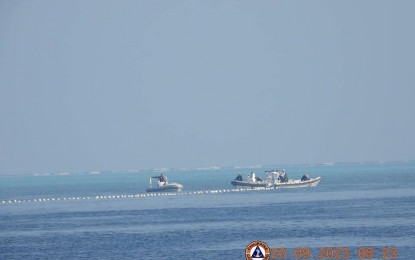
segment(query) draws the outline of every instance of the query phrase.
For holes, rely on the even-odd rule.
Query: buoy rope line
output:
[[[264,188],[266,187],[256,187],[258,188],[234,189],[212,190],[197,191],[181,192],[149,193],[143,193],[123,195],[107,195],[85,196],[79,196],[57,197],[49,197],[30,199],[21,199],[5,200],[1,200],[0,204],[3,205],[15,204],[32,203],[57,202],[55,201],[71,201],[94,200],[102,200],[125,199],[145,198],[149,197],[170,196],[182,196],[197,195],[216,194],[237,192],[254,191],[261,191],[279,189],[275,187]]]

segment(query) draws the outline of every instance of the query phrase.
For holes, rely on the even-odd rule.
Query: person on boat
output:
[[[239,173],[235,179],[237,181],[243,181],[242,175],[240,174]]]
[[[159,181],[160,185],[166,185],[167,183],[165,176],[164,176],[162,172],[161,175],[159,177]]]
[[[281,183],[285,183],[288,182],[288,176],[285,171],[283,171],[279,174],[278,179]]]
[[[284,172],[284,175],[283,182],[286,183],[288,182],[288,176],[286,172]]]
[[[304,174],[301,179],[301,181],[305,181],[310,180],[309,176],[306,174]]]

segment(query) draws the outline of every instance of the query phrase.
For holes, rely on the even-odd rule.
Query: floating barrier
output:
[[[67,201],[94,200],[100,201],[111,200],[118,199],[116,200],[125,199],[133,199],[153,197],[168,196],[180,196],[203,195],[210,194],[231,193],[251,191],[261,191],[279,189],[272,187],[268,188],[262,187],[252,189],[230,189],[208,190],[204,190],[184,192],[170,193],[148,193],[128,194],[102,195],[88,196],[66,197],[38,198],[23,200],[16,200],[18,199],[10,200],[1,200],[0,205],[20,204],[29,203],[42,203],[62,201]]]

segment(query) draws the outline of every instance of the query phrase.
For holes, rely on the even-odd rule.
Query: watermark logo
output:
[[[261,241],[252,241],[246,248],[245,255],[247,260],[269,260],[270,258],[270,249],[267,244]]]

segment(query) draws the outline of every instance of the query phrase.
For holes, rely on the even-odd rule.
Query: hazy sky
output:
[[[242,166],[262,164],[411,160],[415,159],[415,14],[415,1],[169,1],[16,1],[0,0],[0,174],[130,169],[166,167]]]

